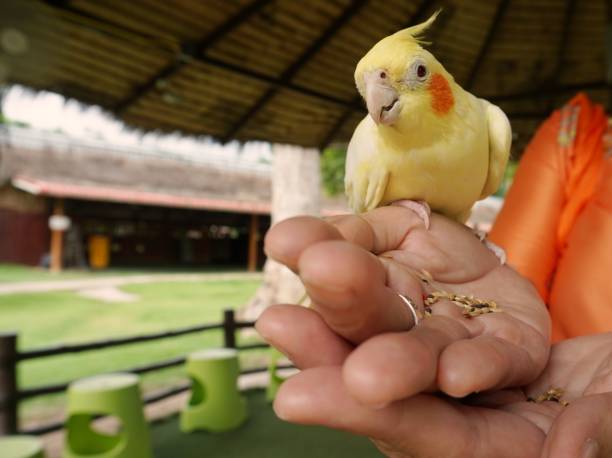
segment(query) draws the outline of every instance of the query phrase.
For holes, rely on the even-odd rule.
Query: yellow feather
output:
[[[407,40],[411,40],[420,45],[431,44],[423,40],[423,35],[435,21],[440,13],[442,9],[439,9],[428,19],[424,22],[407,28],[400,31],[395,34]]]

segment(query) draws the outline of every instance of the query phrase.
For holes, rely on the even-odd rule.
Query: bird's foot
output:
[[[407,208],[415,212],[424,223],[426,229],[429,229],[430,225],[430,221],[431,209],[429,205],[425,201],[405,200],[394,201],[391,205],[400,206]]]
[[[488,249],[493,252],[500,262],[501,265],[505,265],[507,260],[506,252],[503,248],[487,239],[486,237],[486,233],[478,230],[474,230],[475,235],[479,238]]]

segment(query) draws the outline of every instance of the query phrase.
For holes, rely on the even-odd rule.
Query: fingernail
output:
[[[292,359],[289,353],[283,347],[279,345],[272,339],[268,336],[265,330],[265,327],[258,327],[258,322],[256,322],[254,327],[259,334],[263,340],[276,349],[291,361]]]
[[[263,327],[261,325],[260,327],[260,322],[261,321],[257,320],[254,325],[254,327],[256,331],[262,338],[264,340],[267,342],[268,342],[268,337],[265,332]]]
[[[278,418],[284,421],[288,421],[289,417],[285,411],[280,404],[275,401],[277,400],[275,400],[273,405],[273,409],[275,413]]]
[[[600,448],[598,442],[593,439],[588,438],[585,442],[582,448],[581,458],[597,458]]]

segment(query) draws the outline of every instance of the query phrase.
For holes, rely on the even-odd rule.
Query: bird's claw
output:
[[[401,206],[409,209],[416,213],[423,222],[427,230],[430,226],[430,221],[431,209],[429,205],[425,201],[403,200],[399,200],[392,203],[391,205],[397,206]]]

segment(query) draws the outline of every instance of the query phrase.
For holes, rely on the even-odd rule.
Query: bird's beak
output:
[[[400,107],[399,95],[395,89],[390,85],[390,76],[383,70],[376,70],[365,75],[366,94],[365,94],[367,108],[370,115],[376,124],[393,124],[399,115]]]

